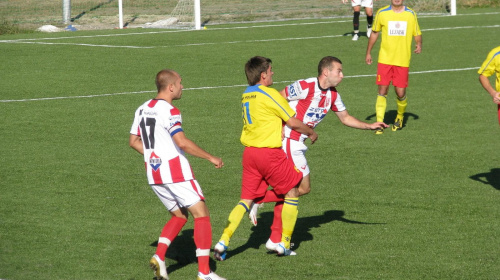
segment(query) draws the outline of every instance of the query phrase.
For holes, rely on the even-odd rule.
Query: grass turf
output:
[[[128,134],[135,109],[154,94],[154,75],[162,68],[174,68],[183,76],[186,89],[182,99],[175,103],[183,114],[184,128],[188,136],[208,151],[224,158],[225,168],[216,171],[207,161],[190,158],[195,173],[203,188],[211,214],[214,243],[220,235],[228,215],[239,198],[242,147],[239,141],[241,125],[239,99],[246,82],[243,69],[244,62],[253,55],[264,55],[273,59],[275,87],[279,90],[292,80],[315,76],[317,63],[324,55],[336,55],[343,61],[345,78],[338,88],[350,113],[361,120],[373,121],[376,87],[374,83],[375,66],[364,65],[366,37],[355,43],[345,36],[352,28],[350,20],[318,20],[286,22],[215,26],[205,31],[177,32],[154,30],[121,30],[56,34],[31,34],[2,36],[2,40],[21,40],[1,43],[0,94],[2,100],[39,99],[21,102],[0,102],[2,144],[0,148],[0,279],[152,279],[147,261],[154,252],[155,242],[168,214],[146,184],[141,156],[128,147]],[[266,254],[263,246],[268,236],[272,213],[271,204],[261,210],[258,228],[244,220],[232,239],[228,261],[210,265],[219,274],[230,279],[254,279],[257,275],[265,279],[430,279],[494,279],[498,277],[500,174],[495,144],[499,133],[494,104],[478,83],[476,71],[500,34],[500,29],[494,25],[499,10],[478,9],[453,17],[420,17],[424,45],[422,55],[413,55],[408,93],[409,102],[404,130],[379,135],[342,126],[332,113],[316,128],[320,138],[307,152],[312,172],[312,193],[300,199],[299,217],[293,239],[298,257],[281,258]],[[194,279],[196,269],[191,219],[166,255],[171,279]],[[386,123],[392,123],[395,112],[395,95],[390,92]]]

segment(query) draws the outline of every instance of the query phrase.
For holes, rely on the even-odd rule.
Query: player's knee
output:
[[[310,193],[311,189],[310,186],[306,186],[308,187],[299,188],[299,195],[302,196],[307,194]]]

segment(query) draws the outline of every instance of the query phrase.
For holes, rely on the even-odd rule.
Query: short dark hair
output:
[[[343,63],[336,57],[330,56],[326,56],[321,59],[318,65],[318,76],[320,76],[325,68],[327,68],[331,70],[332,64],[332,62],[337,62],[341,64]]]
[[[158,92],[159,92],[170,84],[173,84],[176,80],[177,76],[175,71],[170,69],[164,69],[157,73],[156,77],[155,82]]]
[[[251,58],[250,58],[245,65],[245,72],[247,79],[249,85],[251,86],[255,85],[260,81],[261,73],[266,72],[271,64],[272,63],[271,59],[265,57],[259,56],[255,56]]]

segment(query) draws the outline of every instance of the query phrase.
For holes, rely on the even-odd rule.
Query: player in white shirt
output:
[[[336,88],[343,78],[342,63],[338,58],[331,56],[327,56],[322,58],[318,65],[318,77],[299,80],[285,87],[280,93],[288,100],[290,105],[296,112],[296,118],[313,128],[319,124],[330,110],[334,112],[342,123],[347,126],[359,129],[367,129],[374,130],[389,127],[384,122],[377,122],[370,124],[359,120],[349,114]],[[300,196],[310,192],[310,172],[305,155],[307,147],[304,143],[305,136],[285,126],[284,131],[283,148],[287,154],[293,159],[295,165],[303,174],[303,183],[299,189]],[[257,210],[260,204],[266,202],[276,202],[273,222],[271,236],[266,244],[266,248],[273,251],[277,243],[279,243],[281,238],[281,209],[283,205],[283,197],[278,196],[270,189],[261,200],[255,200],[250,212],[249,217],[254,225],[257,225]]]
[[[364,7],[367,20],[367,30],[366,35],[369,39],[372,33],[373,15],[373,0],[341,0],[345,4],[350,1],[353,8],[353,28],[354,30],[352,40],[356,42],[359,38],[359,19],[361,11],[361,7]]]
[[[196,253],[198,260],[198,280],[224,280],[209,269],[209,256],[212,240],[212,232],[209,214],[201,188],[194,175],[184,152],[210,161],[216,168],[220,168],[224,165],[222,159],[209,154],[186,137],[182,128],[182,118],[179,110],[172,105],[172,101],[181,98],[183,88],[180,75],[172,70],[166,69],[159,72],[156,76],[156,84],[158,91],[156,98],[147,101],[136,110],[134,120],[130,132],[129,145],[144,156],[148,181],[153,190],[172,216],[170,220],[164,226],[159,238],[156,252],[150,261],[150,266],[154,271],[157,280],[167,280],[168,276],[164,258],[168,248],[187,221],[189,212],[194,218],[194,241],[197,248]]]

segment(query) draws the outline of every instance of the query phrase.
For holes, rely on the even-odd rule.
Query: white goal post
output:
[[[157,28],[166,27],[178,23],[180,19],[176,17],[187,16],[189,19],[183,23],[189,28],[193,28],[197,30],[201,30],[201,7],[200,0],[179,0],[176,6],[173,10],[171,16],[165,20],[160,21],[156,23],[156,26],[154,26],[154,22],[151,27],[157,27]],[[118,0],[119,10],[119,28],[122,29],[123,27],[123,0]],[[69,0],[63,0],[66,1],[71,1]]]
[[[323,18],[349,16],[353,13],[349,5],[345,5],[339,0],[283,0],[271,3],[267,0],[254,0],[250,1],[232,0],[213,0],[204,2],[203,11],[204,22],[202,24],[201,0],[170,0],[166,14],[156,13],[164,9],[152,8],[151,3],[163,2],[161,0],[153,2],[143,0],[139,0],[130,3],[126,0],[118,0],[118,14],[119,18],[118,28],[123,29],[129,22],[124,25],[124,16],[128,18],[132,15],[141,15],[134,18],[136,24],[142,23],[143,27],[156,28],[164,28],[201,29],[203,24],[210,22],[211,24],[235,22],[270,21],[288,19],[313,18]],[[414,0],[411,7],[418,12],[428,13],[447,14],[453,16],[457,14],[457,0]],[[71,0],[63,0],[63,22],[68,24],[71,14]],[[83,0],[73,0],[74,3]]]

